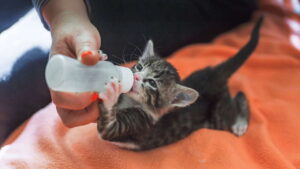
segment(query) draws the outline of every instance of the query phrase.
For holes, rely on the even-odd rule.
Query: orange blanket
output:
[[[265,14],[265,21],[261,31],[261,38],[258,48],[246,63],[230,80],[230,87],[235,94],[237,90],[243,90],[249,99],[251,112],[250,126],[246,134],[239,138],[228,132],[203,129],[198,130],[188,137],[174,144],[145,152],[133,152],[121,149],[107,142],[100,140],[97,134],[96,125],[92,124],[71,129],[64,127],[52,104],[37,113],[11,137],[17,139],[10,139],[0,152],[0,168],[25,168],[40,169],[44,168],[67,169],[153,169],[229,169],[264,169],[268,168],[277,169],[291,169],[300,168],[300,44],[300,31],[299,16],[294,14],[291,10],[291,6],[282,7],[278,8],[277,4],[270,1],[264,1],[263,5],[265,10],[259,13]],[[184,48],[176,53],[168,60],[177,67],[181,76],[185,77],[194,70],[218,63],[233,55],[248,39],[254,22],[249,23],[219,37],[210,44],[198,44]]]

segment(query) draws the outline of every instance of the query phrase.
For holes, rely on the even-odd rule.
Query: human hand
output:
[[[50,57],[56,54],[63,54],[63,55],[79,59],[83,64],[90,65],[94,65],[100,60],[106,59],[105,57],[97,52],[101,44],[99,32],[89,20],[86,14],[85,7],[83,9],[83,0],[71,0],[50,0],[42,12],[50,26],[52,39],[52,45],[50,55]],[[52,99],[63,122],[68,127],[74,127],[90,123],[96,121],[99,115],[99,112],[96,94],[92,92],[82,93],[73,93],[59,92],[50,90]],[[70,9],[66,9],[64,8],[60,10],[62,4],[65,7],[73,7]],[[61,3],[70,3],[64,5]]]

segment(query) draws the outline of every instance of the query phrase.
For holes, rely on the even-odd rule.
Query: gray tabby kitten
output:
[[[101,115],[98,120],[98,131],[102,139],[110,141],[121,147],[133,150],[148,150],[175,142],[186,137],[194,131],[201,128],[206,128],[224,130],[230,131],[239,136],[243,135],[247,129],[249,116],[247,100],[243,92],[239,92],[234,98],[231,98],[227,84],[228,78],[242,65],[255,49],[259,38],[259,30],[263,20],[261,16],[252,32],[250,41],[233,57],[222,63],[214,67],[208,67],[202,70],[196,71],[184,80],[180,81],[179,76],[175,68],[170,64],[156,55],[153,49],[153,42],[149,41],[141,57],[136,65],[132,67],[135,78],[134,86],[130,92],[125,94],[120,94],[120,87],[119,82],[114,79],[107,85],[106,93],[100,95],[103,100],[100,104]]]

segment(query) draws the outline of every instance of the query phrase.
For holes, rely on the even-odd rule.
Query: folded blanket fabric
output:
[[[35,114],[28,122],[15,132],[0,151],[0,168],[25,168],[40,169],[44,168],[67,169],[96,169],[178,169],[228,169],[264,169],[268,168],[281,169],[289,169],[300,168],[300,122],[300,31],[299,16],[295,14],[288,8],[277,8],[277,4],[272,1],[265,1],[263,5],[267,10],[258,12],[253,22],[243,25],[232,31],[222,35],[209,44],[196,44],[185,48],[175,53],[169,60],[175,66],[183,78],[193,71],[210,65],[214,65],[235,54],[242,45],[248,40],[253,24],[260,14],[265,14],[265,21],[261,31],[261,37],[259,45],[256,51],[237,73],[230,80],[229,85],[233,95],[240,89],[245,92],[250,103],[251,116],[249,129],[243,137],[237,137],[228,132],[204,129],[200,129],[188,137],[176,143],[146,152],[134,152],[121,149],[109,143],[99,139],[95,124],[69,129],[63,125],[52,104]]]

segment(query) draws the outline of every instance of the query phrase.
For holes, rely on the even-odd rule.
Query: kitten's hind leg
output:
[[[236,102],[237,111],[237,115],[235,121],[232,126],[231,129],[234,134],[238,136],[240,136],[244,135],[248,127],[249,115],[249,111],[248,102],[246,98],[246,97],[243,92],[239,92],[235,98],[234,97],[235,104]]]

